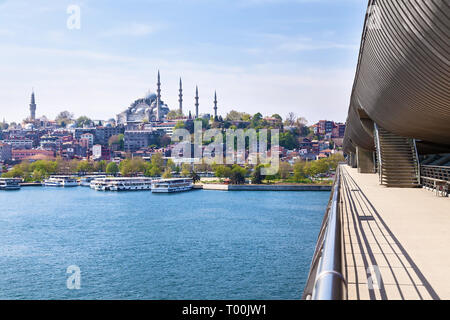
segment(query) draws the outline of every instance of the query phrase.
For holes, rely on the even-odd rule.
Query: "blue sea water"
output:
[[[153,194],[149,191],[114,193],[97,192],[83,187],[61,189],[28,187],[18,191],[0,191],[0,299],[299,299],[305,284],[317,236],[329,196],[329,192],[247,192],[196,191],[174,194]],[[81,271],[80,290],[68,290],[66,283],[68,277],[67,266],[77,265]]]

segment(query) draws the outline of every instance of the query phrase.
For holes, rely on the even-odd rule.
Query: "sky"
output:
[[[36,95],[37,116],[45,115],[53,120],[60,111],[69,110],[77,117],[85,115],[93,119],[111,119],[127,108],[135,100],[156,89],[157,71],[161,71],[162,99],[172,109],[178,108],[178,84],[181,76],[183,83],[183,110],[194,112],[195,85],[199,87],[200,113],[212,113],[214,93],[217,89],[219,114],[225,116],[230,110],[267,115],[278,113],[284,118],[290,112],[306,118],[310,124],[322,119],[345,121],[356,67],[361,36],[367,4],[367,0],[128,0],[120,1],[98,0],[0,0],[0,122],[4,117],[7,122],[20,121],[29,115],[30,96],[33,87]],[[76,11],[70,11],[74,6],[80,12],[78,21]]]

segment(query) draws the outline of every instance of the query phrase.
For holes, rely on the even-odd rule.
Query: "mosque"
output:
[[[169,112],[169,107],[162,101],[161,96],[161,89],[160,74],[158,70],[157,93],[148,92],[144,98],[138,99],[132,103],[128,109],[117,115],[117,123],[129,126],[135,124],[139,124],[145,122],[158,122],[163,121]]]
[[[167,120],[167,116],[170,111],[169,107],[164,102],[161,98],[161,88],[160,73],[158,70],[157,83],[157,89],[156,93],[148,92],[145,97],[135,100],[128,109],[117,115],[117,124],[122,124],[129,128],[136,127],[145,122],[154,123],[163,122]],[[182,82],[180,78],[179,89],[179,112],[183,115],[183,95]],[[198,87],[196,87],[195,106],[195,118],[199,118],[199,104]],[[217,95],[215,92],[214,101],[214,115],[217,119]]]

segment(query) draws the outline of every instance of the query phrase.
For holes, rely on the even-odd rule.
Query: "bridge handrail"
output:
[[[426,188],[435,189],[435,185],[434,180],[448,181],[447,182],[448,185],[450,182],[450,167],[440,166],[426,165],[422,165],[420,166],[421,178],[421,185]]]
[[[418,183],[420,186],[421,182],[421,169],[420,160],[417,147],[416,140],[417,139],[413,139],[414,151],[415,151],[416,165],[417,175]]]
[[[336,170],[335,180],[327,209],[322,224],[306,285],[302,297],[303,300],[340,300],[344,298],[345,284],[345,280],[342,274],[342,266],[341,259],[342,249],[341,228],[339,212],[341,169],[339,165]]]
[[[382,167],[381,148],[379,136],[379,132],[378,127],[376,123],[374,123],[375,138],[375,142],[377,154],[377,158],[378,166],[377,168],[379,176],[380,184],[382,181]]]
[[[428,165],[420,165],[421,169],[422,167],[425,168],[436,168],[450,170],[450,167],[446,166],[442,166]]]

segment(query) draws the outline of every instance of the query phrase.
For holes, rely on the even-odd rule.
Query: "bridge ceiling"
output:
[[[365,135],[360,135],[361,126],[354,112],[355,105],[360,108],[376,123],[387,130],[399,135],[437,143],[450,145],[450,0],[413,0],[379,1],[370,0],[364,28],[357,71],[352,94],[347,126],[349,139],[354,143],[360,144],[362,139],[374,139]],[[366,146],[372,142],[364,141]]]

